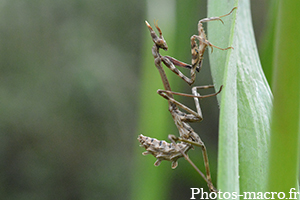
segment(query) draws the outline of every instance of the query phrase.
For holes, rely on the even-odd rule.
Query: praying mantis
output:
[[[151,154],[157,159],[154,165],[158,166],[162,160],[172,161],[172,168],[175,169],[178,165],[177,160],[182,157],[186,159],[206,182],[210,191],[217,192],[217,190],[212,183],[207,152],[205,145],[199,136],[187,122],[198,122],[203,120],[199,99],[218,95],[222,89],[222,85],[217,93],[210,94],[201,96],[198,92],[198,89],[204,89],[213,88],[213,85],[201,86],[196,86],[192,87],[192,94],[173,92],[170,85],[165,72],[162,66],[162,63],[183,80],[190,86],[195,82],[196,75],[196,71],[199,72],[202,66],[203,54],[208,46],[212,48],[214,47],[221,50],[233,49],[232,47],[222,48],[216,46],[212,44],[207,40],[206,35],[203,29],[202,23],[206,22],[219,20],[223,23],[221,18],[229,15],[238,7],[234,7],[230,12],[224,15],[217,17],[204,18],[198,22],[198,35],[191,36],[191,49],[192,59],[191,64],[187,64],[169,56],[163,56],[159,53],[159,49],[168,50],[167,44],[163,37],[161,30],[156,23],[155,26],[159,34],[159,37],[147,21],[145,22],[150,32],[151,37],[154,43],[152,50],[152,54],[154,58],[154,63],[160,74],[164,89],[165,90],[157,90],[157,93],[168,101],[168,108],[170,113],[179,132],[179,138],[174,135],[169,135],[168,139],[172,142],[170,143],[141,135],[139,135],[138,139],[142,147],[143,147],[147,150],[142,155]],[[206,173],[205,176],[191,160],[186,153],[194,146],[201,147],[203,156]],[[196,106],[196,111],[195,111],[174,99],[174,95],[179,95],[193,98]],[[190,78],[185,75],[177,68],[174,66],[177,66],[190,69]]]

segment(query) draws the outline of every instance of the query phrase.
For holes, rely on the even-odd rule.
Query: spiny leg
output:
[[[202,146],[201,146],[203,154],[206,171],[206,178],[205,176],[201,171],[192,161],[184,151],[179,148],[176,142],[177,141],[182,139],[180,139],[173,135],[169,135],[168,138],[173,144],[181,153],[183,156],[191,165],[199,174],[206,182],[211,192],[218,192],[216,188],[213,185],[211,178],[209,167],[209,163],[206,149],[204,144],[201,140],[202,143]],[[197,146],[199,146],[199,144],[188,140],[184,140],[184,142],[193,144]],[[204,151],[203,149],[204,146]]]
[[[193,67],[191,65],[178,60],[170,56],[163,56],[165,57],[176,66],[182,67],[187,69],[191,69]]]
[[[192,122],[196,121],[200,121],[203,119],[202,112],[200,107],[199,98],[205,98],[215,96],[219,94],[222,90],[222,87],[224,86],[221,86],[218,92],[211,94],[201,96],[199,95],[201,94],[197,93],[197,89],[205,89],[212,88],[215,86],[211,85],[206,85],[208,86],[196,86],[192,88],[192,91],[193,95],[189,94],[182,93],[165,90],[157,90],[157,93],[166,99],[170,102],[176,105],[190,114],[192,115],[186,115],[185,118],[183,117],[182,121],[188,121]],[[195,104],[197,111],[198,112],[196,112],[178,101],[171,97],[170,94],[179,95],[181,96],[192,97],[194,98]]]
[[[207,40],[207,39],[202,37],[198,35],[194,35],[192,36],[193,40],[197,39],[199,42],[199,46],[205,46],[205,48],[208,46],[212,47],[211,48],[211,54],[213,51],[213,47],[218,48],[216,49],[222,50],[235,49],[232,47],[222,48],[214,45]],[[202,48],[204,47],[200,48],[199,47],[199,52],[203,52],[203,54],[205,50]],[[202,59],[203,61],[203,58]]]
[[[207,46],[210,46],[211,48],[212,53],[213,51],[213,47],[218,48],[216,49],[224,50],[233,49],[232,47],[222,48],[219,47],[212,44],[206,39],[206,35],[204,29],[203,30],[203,25],[202,23],[206,22],[219,20],[220,21],[224,24],[224,22],[220,19],[223,17],[230,15],[233,11],[234,10],[238,8],[236,7],[234,7],[230,12],[224,15],[217,17],[213,17],[201,19],[198,23],[198,35],[193,35],[191,38],[191,52],[193,57],[192,60],[192,67],[200,70],[202,64],[203,56],[205,50]],[[195,40],[197,39],[199,42],[199,48]]]
[[[201,113],[202,116],[201,106],[200,108],[199,98],[204,98],[218,95],[222,90],[223,86],[222,84],[218,92],[212,94],[200,96],[200,95],[197,91],[197,89],[206,89],[210,87],[211,85],[207,86],[196,86],[192,88],[192,93],[194,96],[194,100],[197,112],[197,113]]]
[[[222,91],[223,86],[222,84],[218,92],[206,95],[201,96],[197,95],[194,94],[194,90],[197,91],[197,89],[205,89],[214,88],[214,86],[212,85],[206,85],[204,86],[194,86],[192,89],[192,91],[194,95],[183,93],[171,91],[165,90],[159,90],[157,91],[164,92],[169,94],[173,94],[182,96],[198,98],[205,98],[215,96],[218,94]]]
[[[175,139],[177,140],[175,141],[180,141],[191,144],[196,146],[201,147],[203,154],[204,161],[206,169],[207,174],[207,178],[208,180],[211,179],[210,174],[209,164],[207,152],[206,148],[200,137],[197,137],[197,141],[192,141],[179,137]]]
[[[231,8],[233,9],[228,13],[224,15],[217,17],[211,17],[202,19],[198,22],[200,23],[212,21],[218,20],[222,22],[224,25],[224,22],[220,19],[229,15],[236,9],[237,9],[237,7],[233,7],[235,8]]]
[[[218,48],[218,49],[222,50],[226,50],[230,48],[233,48],[231,47],[225,48],[221,48],[214,45],[213,45],[206,40],[206,36],[202,26],[202,23],[213,21],[219,20],[220,21],[224,24],[223,20],[221,18],[225,17],[229,15],[236,9],[238,8],[236,7],[234,7],[230,12],[224,15],[217,17],[212,17],[201,19],[198,23],[198,30],[199,34],[197,40],[198,38],[199,42],[203,42],[212,47]],[[195,36],[197,37],[196,34]]]
[[[238,7],[234,7],[229,13],[218,17],[214,17],[206,18],[203,19],[198,22],[198,35],[193,35],[191,38],[191,48],[192,60],[191,77],[193,78],[195,75],[195,70],[197,70],[199,72],[202,66],[202,63],[204,52],[207,46],[210,46],[212,50],[210,51],[213,51],[213,47],[223,50],[231,49],[232,47],[225,48],[221,48],[216,46],[212,44],[206,39],[206,35],[204,30],[202,26],[202,23],[212,21],[218,20],[222,22],[224,25],[224,23],[221,19],[221,18],[229,15]],[[196,39],[198,39],[199,43],[199,47],[197,44],[195,40]]]
[[[162,61],[166,66],[168,68],[177,75],[183,80],[190,85],[192,85],[194,83],[196,75],[191,75],[191,78],[189,78],[185,75],[178,69],[174,66],[176,65],[172,62],[174,62],[180,66],[182,66],[186,68],[190,68],[192,70],[194,69],[189,65],[188,64],[184,65],[185,63],[178,61],[175,59],[174,58],[170,59],[169,58],[171,57],[165,56],[161,56],[161,59]]]

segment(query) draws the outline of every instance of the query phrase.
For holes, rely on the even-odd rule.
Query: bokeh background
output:
[[[136,182],[141,172],[138,163],[148,160],[155,170],[168,171],[171,185],[168,189],[170,199],[185,199],[190,191],[189,187],[206,187],[200,185],[202,180],[194,178],[198,176],[184,160],[180,160],[178,169],[172,171],[168,162],[157,168],[153,166],[155,159],[149,155],[144,157],[140,154],[144,151],[138,147],[137,135],[143,132],[139,126],[141,115],[141,94],[147,93],[156,96],[155,91],[144,91],[141,86],[145,54],[151,54],[151,47],[145,50],[146,42],[152,42],[143,20],[151,16],[152,4],[146,1],[130,0],[125,1],[107,0],[79,0],[11,1],[0,1],[0,155],[0,195],[1,199],[128,199],[134,199],[134,193],[137,189]],[[208,149],[213,177],[216,177],[217,157],[218,108],[216,98],[201,101],[202,110],[206,121],[192,126],[201,135]],[[268,5],[266,0],[251,0],[253,22],[258,48],[265,28]],[[186,46],[182,49],[189,48],[189,37],[197,32],[196,25],[199,19],[206,17],[206,1],[195,1],[195,7],[198,12],[194,31],[187,33]],[[159,5],[166,16],[185,17],[184,12],[176,12],[176,1],[169,0]],[[199,75],[196,84],[211,84],[208,59],[206,56],[203,69]],[[179,82],[175,83],[175,91],[190,93],[189,87]],[[201,154],[199,149],[190,153],[191,157],[197,159]],[[186,104],[193,107],[192,99],[179,98]],[[161,15],[147,20],[153,25],[154,18],[164,23]],[[176,134],[175,125],[165,135],[164,140],[171,133]],[[179,59],[189,62],[190,56],[188,51],[187,56]],[[170,115],[167,122],[163,120],[162,124],[173,123]],[[150,119],[157,117],[147,113]],[[202,165],[202,160],[198,159],[198,165]],[[166,102],[164,112],[168,113]]]

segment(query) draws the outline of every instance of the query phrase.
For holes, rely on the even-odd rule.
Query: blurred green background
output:
[[[131,199],[133,194],[132,185],[139,175],[134,172],[138,167],[137,162],[150,160],[153,168],[154,158],[150,156],[142,157],[143,149],[138,148],[137,134],[143,133],[138,130],[140,93],[144,89],[140,87],[144,52],[151,55],[151,49],[142,49],[151,39],[144,23],[146,18],[152,25],[154,19],[164,22],[160,15],[148,20],[152,8],[145,1],[131,0],[124,1],[109,0],[79,0],[73,1],[69,0],[17,1],[1,1],[0,6],[0,115],[0,199]],[[210,159],[213,178],[216,178],[217,154],[218,108],[216,98],[200,102],[205,119],[202,123],[192,125],[195,131],[200,134],[207,146]],[[171,189],[168,193],[171,199],[181,199],[190,195],[190,187],[201,187],[198,183],[201,178],[194,179],[197,175],[183,159],[178,162],[181,167],[173,171],[168,162],[163,162],[157,170],[166,168],[170,171]],[[268,4],[266,0],[251,0],[252,14],[255,33],[259,47],[266,22]],[[195,19],[195,28],[186,39],[186,47],[189,48],[189,37],[197,32],[197,20],[206,17],[206,1],[197,1],[196,8],[199,18]],[[212,84],[207,56],[202,69],[195,84]],[[165,16],[170,8],[176,8],[175,1],[169,0],[167,4],[162,4],[161,8],[166,7]],[[174,91],[190,93],[190,87],[174,85]],[[184,103],[193,107],[193,100],[181,98]],[[186,56],[178,58],[186,62],[190,62],[189,51]],[[191,157],[199,158],[200,150],[191,152]],[[167,139],[167,134],[176,133],[175,125],[162,139]],[[184,18],[185,14],[175,12],[177,17]],[[167,121],[161,124],[173,123],[170,115]],[[148,91],[152,95],[156,95],[155,91]],[[156,118],[149,113],[149,118]],[[179,28],[175,31],[186,31]],[[164,112],[168,112],[166,105]]]

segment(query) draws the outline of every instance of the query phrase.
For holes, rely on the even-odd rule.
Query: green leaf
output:
[[[243,192],[258,192],[266,189],[268,166],[268,151],[270,127],[270,115],[272,103],[272,93],[262,70],[254,37],[250,11],[250,4],[248,0],[222,1],[208,0],[208,16],[220,16],[229,12],[233,7],[237,6],[239,8],[229,16],[223,18],[224,25],[218,22],[209,22],[208,27],[208,38],[211,43],[222,48],[230,46],[234,47],[234,50],[222,51],[216,49],[210,55],[210,62],[213,79],[217,88],[224,84],[224,89],[219,97],[220,111],[219,140],[218,183],[217,188],[222,191],[242,193]]]
[[[260,58],[264,72],[268,81],[269,84],[272,88],[272,83],[273,63],[274,50],[275,32],[275,27],[277,20],[277,16],[278,4],[279,0],[271,0],[267,3],[269,3],[269,7],[266,22],[266,26],[263,31],[263,35],[261,40],[260,38],[260,44],[259,48]]]
[[[287,198],[295,198],[296,196],[289,197],[290,188],[295,188],[298,192],[299,150],[299,125],[300,93],[300,69],[299,65],[300,61],[300,29],[298,17],[300,8],[300,2],[288,0],[286,1],[280,1],[278,9],[274,46],[275,46],[273,81],[272,85],[274,94],[274,106],[272,116],[270,156],[268,184],[268,190],[276,192],[284,192]]]

